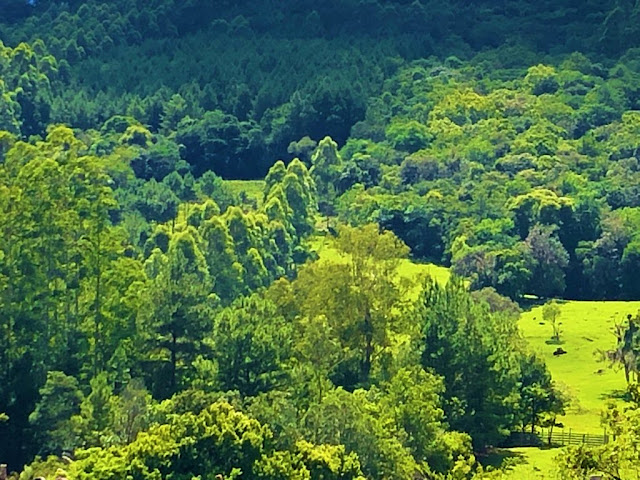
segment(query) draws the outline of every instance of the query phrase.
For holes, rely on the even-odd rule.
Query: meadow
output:
[[[542,305],[524,311],[519,322],[521,332],[532,348],[544,358],[554,380],[569,394],[570,404],[565,415],[556,420],[564,426],[561,430],[577,433],[603,434],[604,430],[600,423],[600,413],[607,401],[622,402],[625,389],[625,381],[623,372],[603,361],[601,352],[614,347],[616,342],[613,330],[615,324],[623,321],[628,314],[635,314],[640,308],[640,302],[602,301],[569,301],[560,303],[560,343],[551,342],[552,326],[542,320]],[[521,447],[501,450],[498,455],[508,466],[508,478],[515,480],[546,480],[555,479],[553,458],[562,453],[562,448],[545,448]],[[559,346],[568,353],[559,356],[552,354]]]
[[[243,200],[245,199],[255,203],[259,207],[262,203],[264,195],[264,187],[265,183],[264,180],[226,180],[225,182],[230,188],[233,194],[239,197]]]
[[[557,420],[564,425],[564,429],[582,433],[601,433],[600,412],[607,400],[620,401],[626,386],[623,372],[602,360],[602,352],[613,348],[617,342],[613,332],[615,324],[622,323],[628,314],[635,315],[640,308],[640,302],[608,301],[604,302],[588,301],[569,301],[561,304],[559,321],[561,325],[560,344],[551,342],[552,326],[542,320],[542,307],[538,306],[522,314],[519,325],[523,336],[528,342],[545,360],[556,383],[567,391],[571,399],[571,404],[566,415]],[[568,353],[558,356],[553,353],[559,346]]]

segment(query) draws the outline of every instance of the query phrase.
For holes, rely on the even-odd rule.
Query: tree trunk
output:
[[[171,334],[172,343],[171,341],[171,373],[170,380],[171,390],[174,394],[176,390],[176,380],[177,360],[177,356],[176,352],[177,348],[177,336],[174,331]]]
[[[532,400],[531,419],[531,434],[534,434],[535,432],[536,421],[537,413],[535,399],[533,402]]]
[[[100,347],[102,342],[101,335],[101,325],[102,321],[101,316],[101,276],[102,272],[101,267],[101,229],[99,229],[97,233],[97,250],[96,265],[97,269],[96,274],[95,309],[95,320],[94,343],[94,375],[96,375],[102,368],[100,356]]]
[[[373,347],[373,327],[370,313],[368,305],[365,310],[364,323],[365,349],[364,355],[365,353],[361,372],[363,381],[368,381],[371,370],[372,363]]]
[[[624,366],[624,372],[627,386],[629,386],[630,382],[630,368],[626,360],[623,362]]]

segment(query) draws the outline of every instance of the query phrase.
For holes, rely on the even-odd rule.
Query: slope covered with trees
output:
[[[551,425],[567,405],[542,362],[526,345],[517,330],[518,305],[524,295],[593,299],[638,299],[640,209],[638,153],[640,146],[640,63],[638,7],[631,2],[531,2],[355,1],[302,2],[5,0],[0,6],[0,456],[28,480],[42,474],[79,479],[244,478],[277,479],[443,479],[486,478],[475,457],[513,432]],[[611,413],[610,424],[620,432],[620,443],[596,452],[575,450],[562,463],[564,470],[580,476],[632,442],[636,406]],[[449,265],[456,276],[446,284],[400,274],[400,265],[408,259]],[[236,194],[227,179],[264,178],[261,199]],[[324,235],[333,255],[317,255],[317,236]],[[624,470],[634,459],[624,454],[617,468]],[[594,465],[577,467],[584,457]]]

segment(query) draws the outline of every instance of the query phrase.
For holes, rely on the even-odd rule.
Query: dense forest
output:
[[[477,459],[515,432],[554,426],[569,400],[517,329],[521,305],[549,299],[640,300],[640,4],[628,0],[484,1],[404,0],[283,1],[174,0],[2,0],[0,10],[0,459],[21,480],[38,478],[162,480],[498,479],[502,472],[484,469]],[[603,418],[618,440],[600,449],[574,448],[557,463],[565,478],[578,478],[600,467],[610,479],[637,463],[640,395],[630,381],[627,407],[607,410]],[[618,340],[627,377],[640,365],[640,318],[629,317]],[[405,266],[421,261],[449,267],[453,275],[447,283],[403,273]],[[239,180],[260,180],[258,193],[244,191]]]

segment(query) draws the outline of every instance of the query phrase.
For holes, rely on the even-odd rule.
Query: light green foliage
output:
[[[200,230],[200,234],[204,244],[204,255],[208,268],[214,279],[213,290],[225,304],[238,296],[242,288],[243,267],[238,262],[235,250],[235,244],[224,221],[217,217],[213,217],[203,223]]]
[[[265,178],[264,191],[264,196],[265,200],[269,195],[273,188],[273,187],[282,182],[287,172],[286,166],[283,161],[279,160],[274,163],[267,174]]]
[[[33,480],[38,477],[51,478],[67,477],[66,468],[68,468],[67,463],[60,458],[52,455],[45,458],[37,457],[35,460],[25,467],[18,478],[20,480]]]
[[[408,250],[391,232],[379,232],[378,226],[371,224],[360,229],[342,227],[334,247],[342,256],[337,262],[316,262],[301,270],[298,279],[294,285],[303,315],[315,322],[314,317],[323,317],[343,348],[342,361],[348,369],[340,374],[345,376],[344,381],[347,385],[368,382],[375,361],[388,352],[393,342],[393,333],[403,329],[401,316],[405,286],[397,284],[395,280],[396,271],[401,259],[407,256]]]
[[[178,402],[168,401],[164,407],[170,413],[167,418],[139,435],[137,439],[128,445],[108,448],[96,448],[79,451],[76,460],[71,466],[71,478],[84,479],[111,479],[127,477],[139,480],[161,478],[170,475],[175,478],[191,479],[196,476],[213,480],[218,474],[228,478],[241,478],[245,477],[275,480],[336,480],[341,479],[364,480],[360,470],[360,464],[355,453],[348,453],[343,445],[315,445],[305,441],[296,442],[290,450],[280,451],[273,449],[270,445],[272,433],[268,427],[238,411],[223,400],[197,408],[195,404],[186,407],[191,411],[184,411]]]
[[[410,153],[426,148],[431,140],[431,135],[427,127],[414,120],[402,120],[398,119],[390,124],[386,131],[386,138],[393,148]]]
[[[81,433],[80,435],[85,439],[85,446],[98,446],[102,444],[102,437],[107,434],[107,430],[110,425],[111,416],[111,402],[114,395],[113,388],[109,385],[107,374],[103,372],[94,377],[90,382],[91,392],[83,400],[80,406],[80,413],[71,419],[75,426]]]
[[[56,60],[39,49],[42,43],[31,45],[22,42],[14,48],[9,47],[0,42],[0,107],[0,130],[6,130],[25,137],[36,134],[43,134],[49,122],[50,112],[51,83],[57,76]]]
[[[337,144],[329,137],[325,137],[318,145],[311,158],[312,166],[309,172],[315,183],[318,197],[318,202],[323,202],[330,205],[335,199],[337,192],[337,186],[340,175],[340,169],[342,164],[342,160],[338,151]]]
[[[145,128],[139,125],[131,125],[127,129],[120,138],[120,143],[131,145],[137,145],[142,147],[146,147],[150,145],[152,136],[150,132]]]
[[[560,336],[561,330],[560,325],[559,318],[561,311],[556,301],[555,300],[551,300],[544,305],[542,311],[542,317],[545,322],[549,322],[552,327],[553,332],[552,339],[557,342],[560,342]]]
[[[172,416],[168,423],[151,427],[148,432],[141,433],[132,444],[122,447],[112,447],[108,449],[90,449],[79,452],[70,472],[72,478],[101,480],[129,477],[137,480],[161,478],[170,474],[176,478],[190,479],[197,474],[212,478],[219,473],[226,477],[239,470],[245,475],[251,475],[256,461],[260,458],[265,442],[270,436],[269,430],[257,422],[236,411],[228,403],[220,402],[207,407],[198,414],[188,413]]]
[[[312,441],[317,443],[344,444],[347,450],[357,452],[364,474],[369,478],[380,478],[401,479],[411,477],[420,468],[406,447],[402,445],[397,436],[397,427],[393,419],[384,413],[381,407],[375,400],[375,392],[360,390],[351,393],[338,389],[327,394],[321,403],[314,406],[309,410],[305,420],[305,430]],[[331,413],[339,410],[340,416]]]
[[[299,159],[294,159],[287,168],[287,173],[282,180],[282,188],[288,204],[292,211],[292,217],[291,222],[297,233],[300,237],[306,236],[311,230],[312,220],[317,207],[316,192],[315,182],[314,181],[305,165]]]
[[[295,446],[294,452],[284,451],[277,451],[268,456],[264,456],[256,466],[257,474],[256,478],[274,480],[313,480],[330,479],[363,480],[357,455],[353,453],[347,454],[343,445],[338,446],[326,444],[317,446],[305,441],[300,441]]]
[[[493,115],[495,108],[492,104],[491,99],[465,88],[459,88],[444,96],[436,105],[430,113],[430,120],[433,121],[446,119],[459,126],[467,124],[474,124],[486,119]]]
[[[515,226],[523,239],[529,232],[531,227],[536,223],[547,225],[562,225],[570,221],[573,207],[573,202],[570,198],[564,197],[559,197],[555,192],[545,189],[535,189],[528,193],[514,198],[508,207],[514,212],[515,218]]]
[[[444,428],[444,413],[440,406],[440,398],[443,393],[443,386],[439,378],[417,367],[401,369],[384,388],[385,396],[381,402],[386,412],[394,418],[395,424],[405,432],[407,437],[405,443],[411,449],[413,457],[429,469],[441,473],[452,471],[459,460],[473,464],[471,453],[471,437],[457,432],[446,432]]]
[[[248,250],[254,246],[257,240],[255,237],[257,233],[255,225],[252,221],[254,218],[246,214],[238,207],[233,207],[228,209],[224,217],[230,235],[237,251],[239,255],[243,256],[247,254]]]

